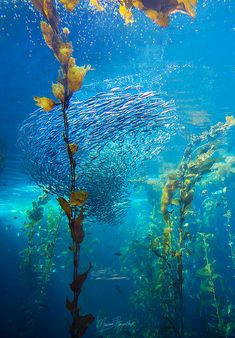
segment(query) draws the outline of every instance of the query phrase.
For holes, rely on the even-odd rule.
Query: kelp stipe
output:
[[[63,137],[67,151],[70,168],[70,196],[69,201],[62,197],[58,198],[59,204],[67,216],[72,240],[72,244],[70,248],[73,253],[73,280],[70,286],[73,296],[72,301],[66,298],[66,307],[71,313],[73,321],[70,327],[70,335],[75,338],[82,337],[85,333],[90,324],[94,321],[94,317],[90,314],[83,316],[80,313],[80,309],[78,305],[78,298],[84,283],[91,268],[91,264],[83,274],[79,274],[80,245],[84,238],[83,221],[85,209],[83,207],[88,197],[88,193],[82,190],[76,191],[76,163],[74,156],[78,149],[77,144],[70,141],[68,111],[70,100],[74,92],[78,91],[82,85],[84,77],[91,67],[78,67],[72,55],[72,43],[68,41],[69,29],[65,27],[61,30],[59,26],[60,20],[54,0],[32,0],[33,5],[40,12],[44,19],[41,23],[41,30],[45,41],[48,47],[53,51],[54,55],[60,64],[58,83],[52,85],[52,91],[58,102],[45,97],[35,97],[36,104],[46,111],[52,110],[56,106],[60,104],[63,118],[64,130]],[[78,1],[67,0],[69,1],[59,0],[71,12],[77,5]]]

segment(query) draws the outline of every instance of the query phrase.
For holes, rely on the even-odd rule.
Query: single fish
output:
[[[121,291],[120,287],[116,284],[115,283],[114,287],[118,293],[121,293]]]
[[[118,256],[122,256],[122,253],[120,252],[115,252],[114,255]]]
[[[48,310],[49,308],[49,306],[43,303],[39,303],[41,302],[37,303],[38,306],[44,308]]]

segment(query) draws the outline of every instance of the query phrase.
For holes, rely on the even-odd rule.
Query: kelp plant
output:
[[[162,272],[160,275],[159,283],[163,285],[169,285],[168,292],[164,294],[162,301],[163,306],[163,319],[168,325],[168,329],[174,332],[176,337],[185,337],[183,305],[184,305],[183,284],[184,278],[183,274],[184,270],[183,259],[184,255],[191,253],[188,244],[192,238],[188,230],[188,225],[185,221],[188,216],[194,196],[196,183],[201,180],[202,176],[210,172],[213,166],[219,159],[214,156],[219,145],[218,136],[223,136],[230,127],[235,125],[235,119],[227,116],[225,124],[218,123],[209,130],[198,136],[194,136],[186,148],[181,162],[176,171],[169,175],[168,181],[163,188],[161,202],[161,210],[165,223],[162,238],[156,238],[153,242],[152,247],[153,251],[162,261]],[[175,206],[177,212],[173,216],[169,209],[171,206]]]
[[[126,24],[132,23],[134,21],[132,13],[132,9],[135,8],[145,13],[145,15],[155,22],[157,24],[162,27],[167,27],[170,21],[170,15],[176,12],[181,12],[186,14],[194,18],[196,13],[195,8],[196,10],[197,0],[119,0],[120,4],[119,11],[121,15],[124,19]]]
[[[223,297],[220,297],[219,293],[219,289],[223,288],[222,277],[220,274],[216,273],[215,260],[210,258],[211,251],[209,242],[214,239],[214,235],[210,233],[207,234],[203,233],[198,233],[198,241],[200,245],[200,250],[203,254],[204,266],[196,271],[196,275],[200,280],[200,291],[199,295],[200,299],[200,309],[203,314],[203,318],[206,319],[208,328],[207,337],[232,337],[235,329],[233,307],[232,303],[227,299],[223,291]]]
[[[27,217],[27,221],[22,230],[26,232],[27,239],[28,239],[27,243],[27,247],[23,252],[23,257],[22,257],[24,268],[28,267],[32,268],[33,264],[33,257],[35,253],[35,243],[34,241],[35,235],[40,228],[41,227],[40,222],[42,221],[44,213],[44,209],[43,206],[48,202],[49,198],[49,196],[45,193],[38,197],[38,200],[32,202],[32,209],[30,209],[26,211]]]
[[[36,97],[34,98],[38,106],[42,108],[46,111],[50,111],[57,106],[61,106],[64,128],[63,136],[69,160],[70,170],[70,197],[67,201],[64,197],[59,197],[58,201],[61,207],[67,216],[72,240],[72,244],[70,248],[73,253],[73,280],[70,286],[73,296],[72,301],[66,298],[66,307],[71,313],[73,322],[70,326],[70,333],[71,337],[76,338],[82,337],[85,333],[90,324],[94,321],[93,314],[81,315],[78,303],[78,298],[84,283],[91,268],[91,264],[83,274],[79,274],[80,246],[84,238],[83,221],[85,208],[83,207],[88,197],[88,193],[82,190],[76,190],[76,163],[74,156],[78,149],[78,145],[70,141],[68,110],[71,98],[74,92],[80,90],[86,73],[91,70],[91,66],[83,67],[78,67],[72,55],[73,50],[72,43],[68,41],[69,29],[67,28],[60,29],[60,20],[56,5],[54,0],[32,0],[32,4],[40,13],[44,19],[41,23],[41,28],[42,34],[47,45],[53,52],[60,65],[58,79],[58,83],[52,85],[52,90],[55,97],[59,101],[44,97]],[[73,11],[78,3],[78,0],[60,0],[67,10]]]

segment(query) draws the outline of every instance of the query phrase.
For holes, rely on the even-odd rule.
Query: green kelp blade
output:
[[[204,268],[198,269],[196,272],[196,276],[200,278],[207,278],[211,276],[211,268],[210,264],[207,264]]]

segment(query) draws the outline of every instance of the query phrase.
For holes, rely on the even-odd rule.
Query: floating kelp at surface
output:
[[[90,215],[101,221],[113,223],[120,215],[127,204],[128,200],[129,179],[133,177],[141,168],[144,161],[150,159],[158,154],[164,146],[164,144],[174,132],[175,119],[173,104],[162,101],[155,92],[140,92],[134,87],[125,89],[115,88],[107,92],[102,92],[85,101],[72,100],[69,112],[70,116],[70,128],[71,136],[79,146],[79,151],[75,155],[77,162],[77,175],[80,188],[89,192],[87,207]],[[34,112],[24,123],[20,130],[19,144],[22,150],[25,167],[37,184],[60,196],[68,195],[69,172],[67,166],[68,159],[61,135],[63,131],[60,121],[61,117],[58,108],[48,113]]]
[[[196,10],[197,0],[160,0],[156,1],[152,0],[120,0],[120,7],[119,9],[120,13],[124,19],[126,24],[134,22],[131,10],[132,8],[136,8],[144,12],[147,17],[148,17],[161,27],[167,27],[170,21],[170,15],[171,15],[177,12],[181,12],[190,16],[194,18],[196,14]]]

